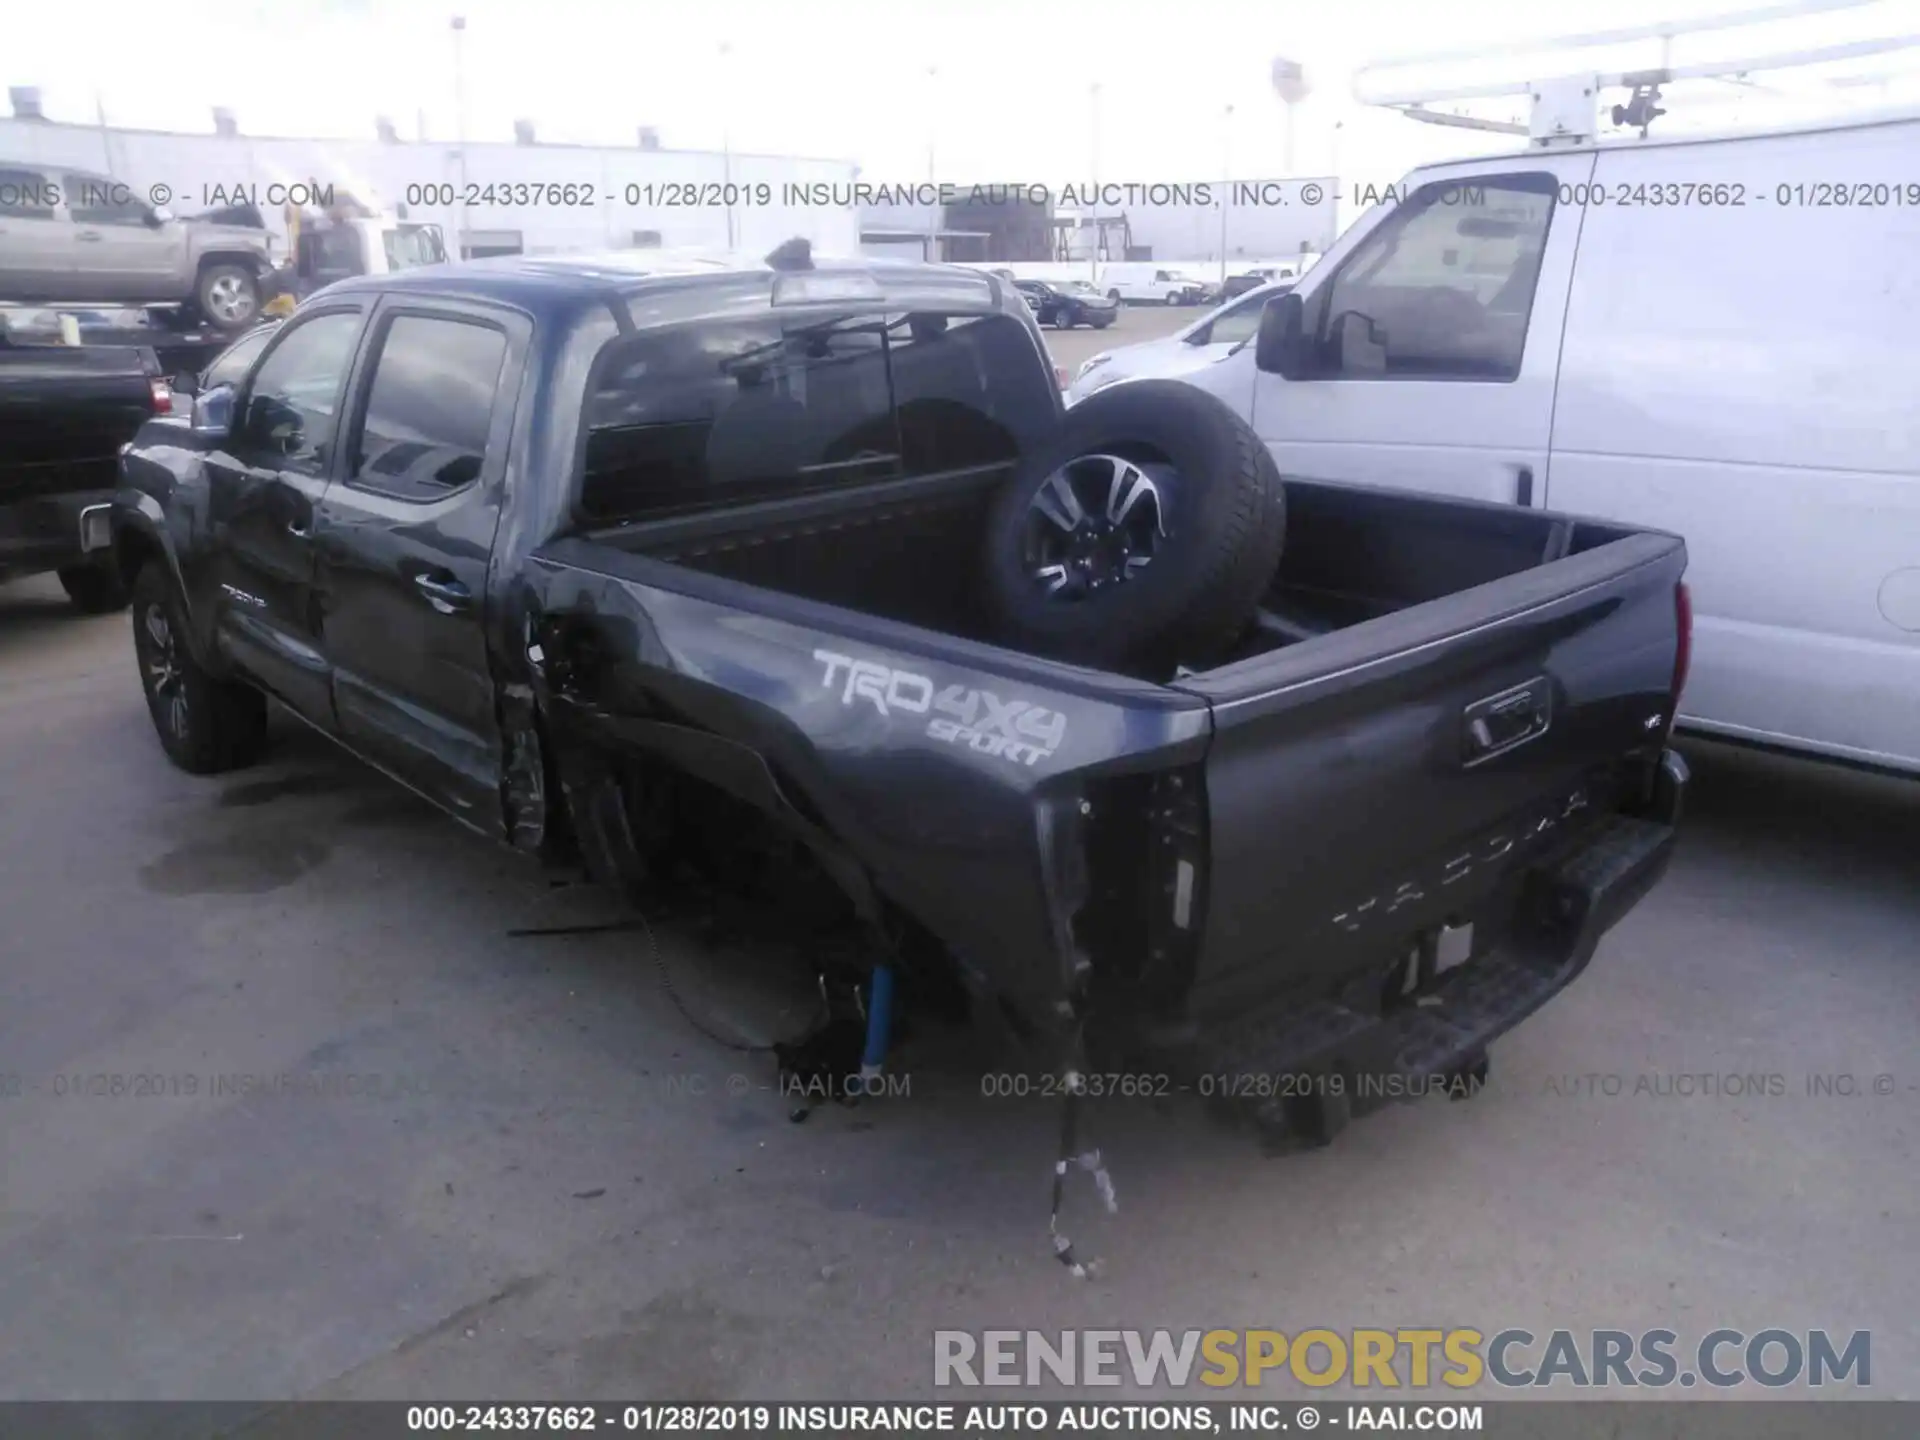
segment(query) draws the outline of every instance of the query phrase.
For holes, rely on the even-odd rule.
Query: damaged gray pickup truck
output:
[[[755,264],[513,258],[345,281],[306,301],[237,384],[197,395],[190,423],[151,423],[124,457],[112,543],[132,591],[140,678],[165,752],[195,774],[247,764],[265,745],[265,696],[490,837],[633,887],[694,856],[730,878],[788,872],[863,939],[820,960],[876,1014],[924,984],[976,997],[1068,1074],[1094,1059],[1204,1077],[1222,1095],[1258,1075],[1428,1077],[1471,1072],[1494,1039],[1566,986],[1667,865],[1687,775],[1667,743],[1689,644],[1684,545],[1676,537],[1538,511],[1288,479],[1210,397],[1150,381],[1065,409],[1039,333],[1019,295],[992,277],[939,266],[781,261]],[[1188,578],[1208,589],[1180,617],[1053,625],[1148,588],[1195,534],[1214,547]],[[1303,1087],[1278,1099],[1277,1121],[1323,1139],[1369,1102],[1364,1086]]]

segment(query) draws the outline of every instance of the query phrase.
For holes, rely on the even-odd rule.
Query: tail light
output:
[[[1675,607],[1677,627],[1677,641],[1672,683],[1672,692],[1676,711],[1690,671],[1693,630],[1693,613],[1689,588],[1684,581],[1675,586]]]
[[[161,415],[172,413],[173,394],[166,380],[158,377],[149,377],[150,399],[153,413]]]
[[[1065,367],[1055,364],[1052,368],[1057,388],[1063,391],[1069,387],[1070,379],[1068,372]]]

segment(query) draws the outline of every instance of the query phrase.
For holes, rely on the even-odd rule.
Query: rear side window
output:
[[[497,388],[506,352],[506,335],[491,326],[451,318],[399,315],[387,327],[379,348],[347,483],[353,487],[416,502],[433,502],[474,482],[481,475]]]
[[[51,219],[54,215],[55,202],[59,195],[58,188],[43,174],[37,171],[0,167],[0,216],[20,218]]]
[[[866,315],[797,319],[776,316],[658,331],[618,345],[604,363],[590,405],[580,508],[589,519],[654,517],[850,487],[1012,459],[1038,424],[1054,422],[1052,384],[1025,329],[1010,316]]]
[[[1532,303],[1557,190],[1550,174],[1520,174],[1425,186],[1360,244],[1317,298],[1312,343],[1320,379],[1421,378],[1510,381],[1519,375]]]

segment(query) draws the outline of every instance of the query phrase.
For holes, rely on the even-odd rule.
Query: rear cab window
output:
[[[875,310],[797,315],[770,310],[747,318],[691,322],[615,341],[603,355],[585,410],[586,442],[577,506],[587,523],[654,519],[1012,462],[1058,424],[1053,382],[1026,326],[1014,315]]]

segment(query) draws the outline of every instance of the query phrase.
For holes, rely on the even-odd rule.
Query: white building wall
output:
[[[656,232],[663,246],[724,246],[729,230],[724,190],[731,181],[735,243],[749,253],[759,252],[800,234],[822,255],[858,255],[859,225],[854,207],[820,204],[789,187],[826,183],[846,191],[856,174],[851,161],[632,148],[488,144],[455,144],[194,135],[0,119],[0,159],[72,166],[125,181],[143,195],[163,186],[167,207],[184,216],[238,199],[252,199],[284,243],[281,188],[309,184],[341,187],[389,208],[405,206],[407,219],[439,223],[451,243],[458,232],[518,232],[528,253],[629,249],[637,232]],[[571,204],[563,193],[501,194],[499,186],[576,186]],[[469,186],[477,203],[460,205]]]

